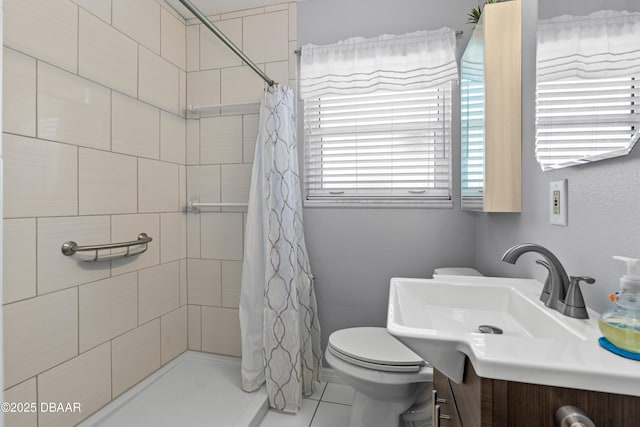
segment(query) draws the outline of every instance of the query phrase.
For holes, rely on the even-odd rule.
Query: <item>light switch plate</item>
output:
[[[554,181],[550,183],[549,201],[550,205],[550,224],[555,225],[568,226],[568,183],[566,179],[559,181]]]

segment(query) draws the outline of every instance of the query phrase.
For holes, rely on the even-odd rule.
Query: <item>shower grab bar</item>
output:
[[[95,252],[95,254],[79,258],[80,260],[93,262],[110,260],[128,257],[141,254],[148,249],[148,245],[153,239],[145,233],[140,233],[135,241],[86,246],[78,246],[76,242],[72,241],[65,242],[62,246],[61,251],[65,256],[80,255],[81,252]],[[126,248],[126,251],[121,251],[116,253],[112,253],[104,255],[100,255],[98,251],[112,249],[119,249]],[[137,247],[132,250],[131,247]]]
[[[221,31],[197,8],[188,0],[178,0],[197,18],[226,45],[251,68],[255,72],[270,86],[277,84],[252,61],[248,58],[246,54],[242,51]]]

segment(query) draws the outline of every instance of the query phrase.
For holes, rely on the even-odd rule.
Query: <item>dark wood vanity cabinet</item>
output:
[[[434,385],[435,395],[440,406],[440,418],[434,421],[433,426],[453,427],[557,427],[554,418],[556,410],[565,405],[577,406],[592,420],[597,427],[640,427],[640,397],[565,388],[482,378],[477,375],[467,358],[463,383],[457,384],[438,371],[434,369]]]

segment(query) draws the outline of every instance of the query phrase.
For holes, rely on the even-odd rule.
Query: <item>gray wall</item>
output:
[[[428,277],[435,267],[452,265],[475,266],[475,215],[459,212],[459,190],[455,190],[455,209],[440,209],[308,208],[304,210],[305,232],[312,270],[316,278],[316,290],[324,346],[329,334],[335,330],[355,326],[385,326],[389,281],[392,276]],[[477,0],[397,0],[310,0],[298,3],[298,44],[328,44],[353,36],[373,37],[385,33],[400,34],[425,29],[436,29],[446,25],[466,32],[459,40],[460,53],[466,45],[472,26],[465,24],[467,12],[477,4]],[[454,159],[459,159],[459,109],[456,105],[453,124],[454,132]],[[454,188],[459,189],[459,161],[455,161]],[[299,141],[302,141],[302,122],[299,117]]]
[[[621,263],[611,260],[612,254],[640,257],[640,149],[636,149],[627,157],[543,173],[534,159],[535,57],[535,29],[537,13],[537,1],[523,1],[523,213],[518,215],[479,214],[476,226],[477,266],[483,273],[493,275],[531,277],[544,280],[544,269],[534,264],[532,255],[526,255],[519,260],[516,267],[500,262],[500,255],[512,245],[527,241],[540,243],[552,250],[564,264],[570,275],[588,275],[597,279],[596,285],[583,285],[587,305],[603,312],[610,306],[607,295],[618,288],[618,280],[623,270]],[[569,226],[563,227],[550,225],[548,215],[548,182],[568,178]],[[572,11],[566,8],[567,3],[554,0],[541,0],[541,13],[547,17]],[[577,15],[593,11],[582,9],[583,1],[572,0],[579,5]],[[610,8],[612,3],[600,0],[600,4]]]

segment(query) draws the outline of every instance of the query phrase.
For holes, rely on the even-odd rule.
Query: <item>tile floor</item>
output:
[[[317,383],[312,396],[304,399],[299,413],[295,415],[282,413],[274,410],[269,410],[261,422],[260,427],[338,427],[347,426],[352,403],[354,395],[354,390],[350,387],[345,385],[333,383]]]

